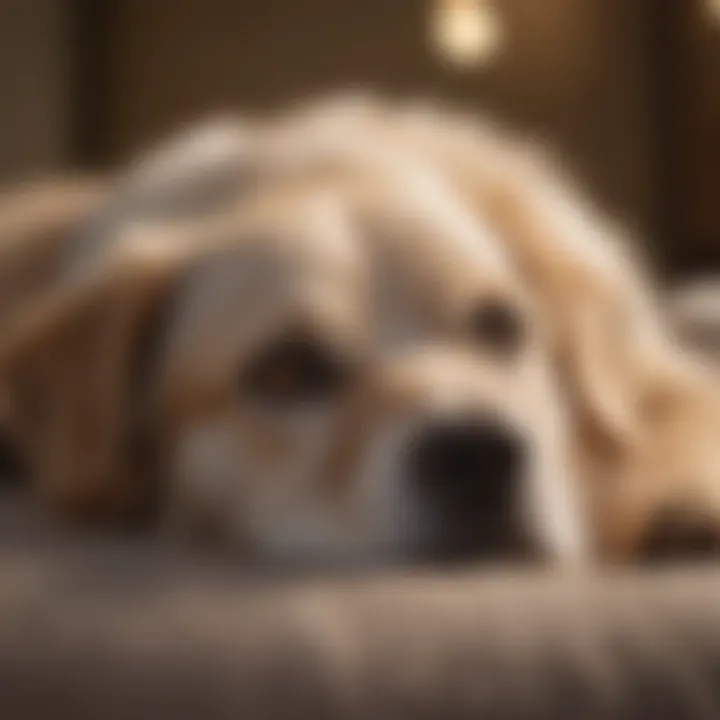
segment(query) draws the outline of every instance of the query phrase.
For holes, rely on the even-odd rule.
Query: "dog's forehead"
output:
[[[453,313],[486,296],[521,297],[524,292],[517,272],[502,240],[482,218],[471,212],[444,182],[443,178],[430,171],[400,178],[389,178],[387,183],[375,182],[365,186],[355,196],[355,208],[361,230],[374,253],[380,292],[397,311],[403,305],[403,316],[449,311]]]
[[[266,315],[302,310],[302,306],[344,304],[356,294],[363,273],[364,263],[362,250],[343,207],[331,193],[313,191],[272,194],[224,221],[215,231],[226,236],[203,255],[189,273],[182,296],[182,326],[198,326],[203,323],[214,323],[231,312],[240,322],[258,323]]]
[[[346,266],[358,263],[360,259],[360,249],[345,203],[341,197],[325,184],[309,184],[279,189],[272,189],[249,209],[245,232],[250,237],[272,239],[268,248],[271,252],[328,266]]]
[[[513,275],[500,240],[469,211],[431,167],[415,173],[392,172],[370,179],[362,173],[345,175],[341,182],[301,178],[295,182],[279,183],[246,202],[227,228],[231,241],[212,252],[193,270],[183,292],[178,336],[217,332],[237,335],[249,347],[255,336],[275,333],[294,318],[315,323],[316,316],[332,316],[333,326],[358,327],[363,337],[425,339],[466,310],[487,291],[509,292]],[[233,332],[226,328],[229,314],[233,319]]]

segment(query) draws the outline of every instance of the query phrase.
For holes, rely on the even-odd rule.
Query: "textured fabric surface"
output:
[[[359,577],[280,577],[256,572],[214,552],[192,555],[138,539],[66,537],[39,525],[17,509],[0,507],[0,698],[3,720],[54,718],[115,720],[221,718],[541,718],[720,718],[720,571],[712,567],[666,570],[660,573],[559,574],[499,569],[469,569],[439,573],[421,572]]]

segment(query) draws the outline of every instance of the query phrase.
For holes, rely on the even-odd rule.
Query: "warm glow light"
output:
[[[488,0],[437,0],[433,12],[431,31],[433,42],[443,58],[458,66],[469,66],[486,65],[496,57],[503,43],[503,29],[499,15]]]
[[[720,0],[706,0],[708,10],[711,16],[716,22],[720,23]]]

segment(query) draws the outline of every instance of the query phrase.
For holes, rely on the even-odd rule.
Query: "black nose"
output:
[[[447,521],[500,521],[512,511],[525,460],[525,443],[518,432],[494,419],[471,417],[460,417],[427,427],[417,438],[411,450],[411,475],[426,503]]]

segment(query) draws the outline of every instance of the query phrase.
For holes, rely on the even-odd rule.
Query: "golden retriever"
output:
[[[495,132],[449,114],[364,102],[316,105],[261,124],[214,124],[162,147],[78,215],[57,218],[54,249],[24,239],[29,233],[16,221],[3,244],[26,249],[25,267],[48,267],[29,304],[21,282],[5,301],[6,341],[0,351],[6,426],[31,466],[39,497],[65,514],[92,519],[128,516],[153,507],[170,526],[218,533],[262,556],[377,561],[418,557],[535,556],[578,562],[598,551],[611,558],[641,554],[661,509],[703,511],[714,498],[712,380],[680,354],[655,307],[653,292],[606,225],[532,152]]]
[[[584,489],[596,549],[605,559],[690,554],[720,551],[719,462],[715,449],[720,407],[717,372],[684,347],[676,331],[696,327],[692,318],[683,318],[679,302],[670,316],[627,237],[578,194],[544,150],[469,117],[429,105],[391,108],[372,99],[350,97],[302,109],[293,120],[314,143],[352,146],[354,154],[368,154],[368,146],[383,140],[430,161],[447,178],[460,197],[501,240],[546,321],[556,365],[562,375],[571,422],[576,478]],[[302,123],[323,128],[315,136]]]

